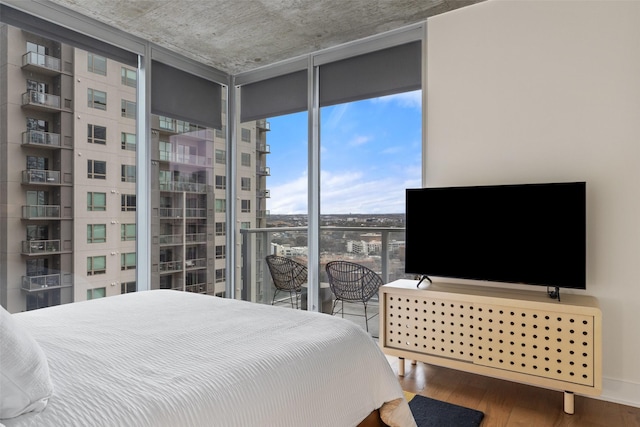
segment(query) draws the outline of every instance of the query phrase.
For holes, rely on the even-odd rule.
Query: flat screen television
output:
[[[427,188],[406,190],[406,254],[405,273],[417,275],[546,286],[557,288],[586,289],[586,182],[581,182]]]

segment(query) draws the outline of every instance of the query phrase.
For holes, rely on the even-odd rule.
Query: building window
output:
[[[251,227],[251,223],[249,222],[241,222],[240,228],[243,229],[250,229]]]
[[[216,212],[221,213],[226,212],[226,200],[224,199],[215,199],[215,208]]]
[[[226,246],[224,245],[217,245],[216,248],[216,259],[224,259],[226,255]]]
[[[215,224],[216,232],[216,236],[225,236],[226,234],[226,230],[225,223],[223,222],[216,222]]]
[[[124,182],[136,182],[136,166],[134,165],[121,165],[121,181]]]
[[[134,252],[130,253],[122,253],[121,256],[121,270],[126,270],[135,269],[136,267],[136,254],[137,253]]]
[[[121,71],[121,83],[124,85],[136,88],[137,86],[137,71],[133,70],[123,67],[122,66]]]
[[[222,125],[222,129],[216,129],[215,132],[215,136],[218,138],[225,139],[226,137],[226,127]]]
[[[121,294],[136,292],[137,290],[137,286],[135,281],[130,281],[132,282],[125,282],[121,283]]]
[[[122,99],[121,102],[121,113],[122,117],[134,119],[136,118],[136,103],[131,101],[129,101]]]
[[[247,153],[241,153],[241,165],[244,166],[251,166],[251,155]]]
[[[251,190],[251,178],[247,177],[241,177],[241,190],[245,190],[247,191]]]
[[[106,211],[106,193],[100,192],[87,192],[87,211]]]
[[[121,132],[121,148],[124,150],[136,151],[136,134]]]
[[[225,281],[226,274],[226,270],[224,268],[222,269],[216,269],[216,280],[215,278],[216,283],[220,283]]]
[[[241,131],[241,140],[244,142],[251,142],[251,133],[250,129],[242,128]]]
[[[89,88],[88,91],[88,107],[106,111],[107,107],[107,93],[102,91],[96,90]]]
[[[135,223],[133,224],[121,224],[121,241],[135,241],[136,239],[136,225]]]
[[[136,211],[136,195],[134,194],[122,194],[121,197],[121,210],[127,212]]]
[[[101,75],[106,76],[107,72],[107,60],[106,58],[92,53],[88,53],[87,60],[88,58],[88,71]]]
[[[165,116],[159,116],[159,127],[162,129],[168,130],[175,131],[175,120],[167,117]]]
[[[88,173],[88,178],[93,179],[102,179],[102,180],[106,179],[106,161],[90,160],[87,161]]]
[[[106,288],[102,287],[103,288],[99,288],[91,289],[87,290],[87,300],[97,299],[98,298],[102,298],[106,296]]]
[[[96,144],[106,145],[106,127],[88,124],[88,138],[86,142]]]
[[[251,200],[241,200],[241,212],[246,213],[247,213],[251,212],[250,201]]]
[[[87,275],[89,276],[101,274],[106,274],[106,256],[94,256],[92,257],[87,257]]]
[[[106,224],[87,224],[87,243],[106,243]]]
[[[225,164],[226,162],[226,153],[225,151],[220,149],[216,149],[215,152],[215,162],[219,164]]]
[[[215,175],[215,188],[218,189],[226,189],[226,176]]]

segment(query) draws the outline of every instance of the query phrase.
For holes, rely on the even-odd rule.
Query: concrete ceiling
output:
[[[236,74],[288,59],[423,21],[428,17],[485,0],[51,0],[55,3],[200,62],[230,74]]]

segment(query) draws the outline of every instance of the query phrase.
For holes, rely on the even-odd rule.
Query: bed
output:
[[[349,321],[328,315],[169,290],[153,290],[70,304],[10,315],[3,308],[2,367],[4,378],[9,364],[26,357],[17,354],[12,362],[7,351],[21,351],[44,363],[21,374],[41,377],[25,379],[35,390],[27,413],[0,420],[6,427],[43,426],[326,426],[358,426],[374,412],[389,426],[416,426],[396,377],[378,346],[364,330]],[[7,337],[17,329],[23,349],[6,350]],[[34,340],[25,344],[24,336]],[[6,377],[2,393],[6,396]]]

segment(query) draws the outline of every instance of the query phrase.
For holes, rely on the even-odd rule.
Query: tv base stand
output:
[[[380,345],[384,353],[399,358],[398,375],[404,376],[406,359],[557,390],[564,391],[564,412],[574,414],[574,394],[599,395],[602,387],[601,313],[595,298],[564,293],[562,301],[550,299],[546,292],[525,291],[470,285],[432,283],[425,289],[417,289],[415,280],[398,280],[380,288]]]

